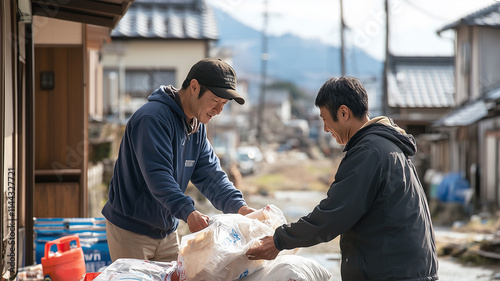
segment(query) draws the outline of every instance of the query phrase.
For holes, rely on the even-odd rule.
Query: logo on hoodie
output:
[[[185,160],[185,167],[193,167],[195,163],[195,160]]]

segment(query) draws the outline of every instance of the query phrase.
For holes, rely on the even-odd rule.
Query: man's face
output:
[[[339,114],[340,108],[337,112],[338,121],[334,121],[329,111],[326,107],[320,107],[320,116],[324,123],[324,131],[330,133],[336,140],[338,144],[345,145],[348,140],[348,133],[345,127],[343,118],[340,118]]]
[[[226,105],[229,100],[218,97],[214,93],[209,90],[207,90],[195,103],[193,111],[194,115],[201,123],[206,124],[216,115],[220,114],[223,109],[224,105]]]

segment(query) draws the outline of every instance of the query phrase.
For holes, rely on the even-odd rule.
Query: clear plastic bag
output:
[[[278,227],[282,225],[287,223],[286,219],[283,213],[279,208],[274,205],[270,204],[265,207],[258,210],[245,216],[252,219],[256,219],[262,222],[270,227],[274,230]]]
[[[241,280],[242,281],[308,281],[312,280],[319,281],[329,281],[332,275],[329,271],[316,261],[308,258],[297,255],[283,255],[278,257],[274,260],[270,261],[260,270]]]
[[[115,281],[126,280],[149,281],[160,281],[169,280],[175,273],[177,262],[160,262],[126,258],[117,259],[117,260],[111,264],[93,280],[96,281]]]
[[[247,258],[245,254],[248,249],[256,245],[262,237],[273,235],[275,228],[287,222],[281,211],[273,205],[268,206],[246,216],[231,214],[216,215],[210,218],[208,227],[201,231],[182,237],[178,262],[178,270],[181,281],[199,281],[203,280],[218,281],[228,281],[242,278],[262,268],[267,261],[263,260],[252,261]]]

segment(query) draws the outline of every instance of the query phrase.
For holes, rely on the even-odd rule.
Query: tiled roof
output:
[[[490,110],[495,108],[497,100],[500,99],[500,87],[487,92],[484,96],[479,98],[465,103],[452,111],[442,118],[433,123],[433,126],[437,127],[444,126],[467,126],[473,124],[478,121],[488,116]]]
[[[202,0],[136,0],[130,7],[128,11],[111,34],[113,38],[128,39],[204,39],[214,40],[218,39],[218,31],[215,16],[213,10]]]
[[[483,99],[479,99],[477,100],[471,101],[455,109],[450,113],[441,119],[435,122],[432,126],[465,126],[470,125],[487,116],[488,114],[488,110],[492,107],[492,103],[488,103]]]
[[[462,24],[470,26],[483,26],[496,27],[500,27],[500,3],[498,2],[494,4],[487,7],[476,12],[466,16],[438,30],[438,34],[439,33],[446,30],[455,28]]]
[[[402,57],[390,56],[390,68],[388,76],[388,103],[390,107],[417,108],[445,108],[454,106],[454,63],[452,57]]]
[[[492,90],[486,93],[486,95],[485,95],[487,100],[491,100],[495,101],[500,99],[500,85],[499,87]]]

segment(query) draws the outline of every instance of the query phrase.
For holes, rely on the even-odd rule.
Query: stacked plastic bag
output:
[[[328,281],[331,275],[317,262],[306,258],[293,255],[299,250],[281,251],[276,260],[272,261],[262,260],[249,260],[245,254],[247,250],[257,245],[263,236],[272,236],[277,227],[287,222],[281,210],[273,205],[268,206],[246,216],[236,215],[215,215],[209,221],[209,225],[205,230],[182,237],[178,262],[178,270],[181,281],[197,281],[208,280],[212,281],[251,280],[270,280],[274,281],[281,280],[287,281],[292,280],[320,280]]]
[[[312,281],[310,280],[319,281],[329,281],[332,275],[322,266],[318,262],[314,260],[297,255],[281,255],[274,260],[270,261],[260,270],[240,280],[241,281]]]
[[[245,254],[248,249],[256,245],[262,237],[274,234],[274,229],[278,226],[286,222],[284,215],[278,208],[272,205],[268,206],[253,213],[246,216],[242,216],[237,214],[228,214],[216,215],[210,218],[208,227],[201,231],[182,237],[178,261],[178,265],[181,281],[199,281],[203,280],[226,281],[242,278],[254,272],[263,267],[266,261],[262,260],[253,261],[248,259]]]
[[[98,276],[93,279],[93,281],[120,281],[124,280],[157,281],[173,281],[178,280],[175,273],[176,267],[176,262],[162,262],[150,261],[135,259],[121,258],[123,259],[118,259],[110,265],[102,272]]]
[[[118,259],[107,268],[93,280],[98,281],[115,281],[128,280],[151,281],[230,281],[234,280],[247,281],[328,281],[332,275],[316,261],[295,254],[298,250],[288,251],[282,251],[274,261],[260,260],[249,260],[245,254],[247,250],[259,243],[261,237],[273,235],[276,228],[287,222],[281,211],[273,205],[269,205],[246,216],[231,214],[216,215],[210,218],[208,227],[201,231],[187,235],[182,237],[178,262],[158,262],[133,259]]]

